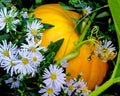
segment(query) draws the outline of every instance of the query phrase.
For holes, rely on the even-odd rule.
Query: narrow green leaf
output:
[[[55,42],[51,42],[49,46],[48,47],[49,51],[53,52],[57,52],[62,44],[64,40],[65,39],[61,39]]]
[[[0,1],[0,8],[3,8],[4,6]]]
[[[76,18],[72,18],[70,19],[76,22],[78,22],[80,20]]]
[[[48,44],[48,49],[45,61],[41,63],[44,63],[42,64],[46,66],[43,66],[43,69],[49,66],[53,61],[55,56],[58,51],[64,40],[65,39],[61,39],[55,42],[51,42],[49,46]]]
[[[42,4],[42,1],[44,0],[35,0],[36,4],[38,5]]]
[[[119,11],[120,7],[120,0],[108,0],[109,7],[114,21],[115,26],[118,39],[119,48],[120,50],[120,14],[119,16],[120,10]],[[111,79],[112,78],[120,77],[120,51],[119,49],[118,56],[115,68],[114,69]]]
[[[7,34],[3,34],[5,35],[0,35],[0,43],[1,41],[6,39],[6,40],[11,37]]]
[[[69,6],[61,2],[59,2],[60,6],[64,9],[68,10],[72,10],[74,9]]]
[[[103,18],[109,16],[109,13],[106,11],[105,11],[101,13],[96,16],[96,18]]]
[[[16,0],[17,3],[20,8],[23,8],[23,5],[22,0]]]
[[[3,0],[3,2],[11,2],[11,0]]]
[[[54,27],[54,25],[45,23],[43,23],[44,28],[47,29]]]

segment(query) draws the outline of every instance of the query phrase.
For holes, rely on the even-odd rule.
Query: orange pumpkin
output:
[[[69,76],[68,75],[67,80],[69,80],[73,78],[79,76],[77,75],[81,73],[80,72],[82,73],[82,77],[81,78],[85,80],[87,83],[88,88],[92,90],[93,90],[96,85],[100,85],[105,77],[106,75],[106,73],[108,69],[108,65],[107,63],[102,61],[95,53],[92,54],[94,46],[90,44],[84,44],[80,49],[80,54],[76,57],[70,60],[69,59],[69,64],[67,68],[66,69],[66,73],[70,72],[71,74],[71,76]]]
[[[34,13],[37,18],[41,18],[43,23],[47,23],[56,26],[50,29],[45,30],[42,39],[42,46],[46,46],[47,47],[50,43],[52,41],[56,41],[60,39],[64,38],[64,41],[62,45],[57,53],[56,57],[55,55],[55,60],[59,59],[66,55],[70,53],[70,52],[74,47],[74,43],[76,40],[77,42],[80,37],[75,31],[74,26],[75,28],[75,22],[70,18],[81,18],[82,15],[75,12],[62,9],[59,4],[47,4],[36,8],[34,12]],[[68,61],[69,64],[67,68],[66,69],[66,73],[70,72],[71,74],[71,76],[67,77],[67,80],[75,78],[79,73],[83,73],[82,78],[87,82],[88,86],[89,89],[93,89],[95,86],[96,85],[100,85],[102,82],[106,74],[108,68],[108,64],[104,62],[102,62],[94,53],[91,57],[91,60],[88,60],[88,58],[93,50],[90,50],[94,47],[88,44],[86,44],[82,46],[80,50],[80,54],[76,57]]]

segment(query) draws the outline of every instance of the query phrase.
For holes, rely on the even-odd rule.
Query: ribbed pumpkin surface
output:
[[[35,9],[34,13],[36,17],[41,18],[43,23],[46,23],[54,25],[54,27],[50,29],[46,30],[45,29],[44,35],[42,39],[42,44],[40,45],[45,46],[47,47],[50,43],[50,41],[56,41],[60,39],[64,38],[64,41],[62,45],[55,58],[55,60],[56,60],[62,57],[67,54],[72,50],[74,46],[74,42],[78,40],[79,38],[78,34],[76,33],[74,29],[75,23],[71,18],[79,18],[82,16],[77,13],[70,11],[65,10],[61,8],[59,4],[48,4],[41,6]]]
[[[69,76],[68,75],[67,80],[69,80],[78,76],[78,73],[79,75],[81,71],[82,75],[82,79],[83,79],[87,82],[88,88],[92,90],[96,85],[100,85],[105,77],[106,75],[106,73],[108,69],[108,64],[104,62],[100,59],[94,54],[91,55],[92,52],[94,47],[92,46],[94,45],[87,44],[89,45],[85,44],[80,48],[80,54],[76,57],[72,59],[69,61],[69,65],[66,69],[66,73],[70,72],[71,74],[71,76]],[[91,58],[91,59],[89,58],[90,56]]]
[[[75,23],[71,18],[80,18],[82,15],[79,14],[74,12],[65,10],[60,7],[60,5],[56,4],[45,4],[47,5],[43,5],[35,9],[34,13],[37,18],[41,18],[43,23],[46,23],[54,25],[55,27],[52,28],[44,31],[44,34],[42,38],[42,46],[46,46],[47,47],[50,43],[50,41],[56,41],[60,39],[64,38],[64,41],[55,58],[55,60],[59,59],[68,54],[74,47],[74,42],[78,40],[80,38],[78,34],[77,33],[74,29]],[[67,77],[67,80],[75,78],[80,73],[84,74],[83,75],[82,78],[87,82],[89,89],[93,89],[95,86],[96,85],[100,85],[102,82],[106,74],[108,68],[108,64],[103,62],[94,54],[91,56],[91,60],[88,60],[88,58],[90,55],[92,51],[93,46],[84,44],[86,45],[81,46],[83,47],[81,47],[79,56],[76,57],[72,59],[68,62],[69,64],[67,69],[66,67],[66,73],[71,72],[72,75],[69,77]]]

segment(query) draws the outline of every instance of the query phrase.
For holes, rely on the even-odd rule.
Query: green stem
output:
[[[14,37],[11,31],[10,32],[11,36],[14,40]]]
[[[89,96],[98,96],[100,94],[108,88],[114,84],[120,82],[120,77],[116,77],[118,78],[112,78],[107,81],[102,85],[88,95]]]
[[[92,11],[93,12],[95,12],[107,7],[110,7],[108,5],[104,5],[104,6],[98,8]]]
[[[87,15],[83,17],[76,23],[76,24],[74,28],[75,30],[76,28],[80,22],[82,22],[87,16]]]
[[[93,42],[91,43],[95,43],[93,39],[91,39],[83,41],[84,38],[87,32],[87,31],[89,28],[92,22],[93,21],[89,20],[87,25],[84,30],[82,34],[75,47],[70,53],[71,54],[67,54],[69,55],[62,57],[64,58],[60,58],[60,59],[56,61],[56,64],[60,64],[61,60],[65,59],[68,60],[69,60],[79,55],[80,48],[83,44]],[[91,18],[93,19],[95,17],[96,13],[93,13],[93,14]],[[76,24],[75,28],[77,25],[78,24],[79,24],[81,20]],[[82,19],[83,20],[85,17],[82,18]]]
[[[113,79],[110,79],[107,81],[102,85],[92,92],[87,96],[97,96],[108,88],[114,83]]]
[[[88,22],[88,23],[82,33],[82,35],[81,35],[79,40],[77,41],[79,42],[83,41],[84,38],[88,30],[89,29],[92,22],[90,19]],[[97,13],[93,13],[93,15],[91,17],[92,21],[95,16],[96,14]]]
[[[120,70],[118,69],[119,67],[117,66],[120,66],[120,50],[118,53],[117,61],[114,69],[111,77],[112,78],[118,77],[115,75],[119,72],[120,74]]]
[[[68,61],[69,60],[79,55],[81,46],[84,44],[90,43],[95,44],[95,40],[93,39],[87,39],[89,40],[85,40],[83,41],[78,43],[75,47],[70,53],[71,54],[69,54],[58,60],[57,60],[56,64],[60,64],[60,62],[64,59]]]
[[[120,82],[120,77],[116,77],[118,78],[114,78],[114,83],[116,83]]]

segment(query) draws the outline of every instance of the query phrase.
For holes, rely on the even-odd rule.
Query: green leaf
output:
[[[119,11],[120,7],[120,0],[108,0],[108,4],[113,18],[115,26],[118,39],[119,50],[118,55],[118,56],[115,68],[114,69],[111,79],[112,78],[120,77],[120,14],[119,16],[120,10]]]
[[[6,39],[6,40],[11,37],[7,34],[3,34],[5,35],[0,35],[0,43],[1,41]]]
[[[61,39],[55,42],[51,42],[49,46],[48,45],[48,50],[51,52],[55,52],[56,53],[58,51],[64,40],[65,39]]]
[[[0,3],[0,8],[3,8],[4,6],[1,1]]]
[[[19,8],[23,8],[22,0],[16,0],[17,4],[18,4]]]
[[[9,78],[10,76],[7,74],[0,77],[0,83],[4,80]]]
[[[76,28],[77,30],[77,32],[80,36],[81,32],[81,29],[83,20],[82,22],[81,20],[81,23],[78,24]]]
[[[3,0],[3,2],[11,2],[11,0]]]
[[[61,2],[59,2],[60,6],[64,9],[68,10],[72,10],[74,9],[69,6]]]
[[[36,96],[36,94],[32,92],[29,92],[29,95],[32,96]]]
[[[72,18],[70,19],[76,22],[78,22],[80,20],[76,18]]]
[[[47,55],[45,56],[46,58],[44,62],[41,63],[44,63],[40,65],[44,65],[43,68],[43,69],[47,67],[51,64],[52,64],[55,56],[58,51],[64,40],[65,39],[61,39],[55,42],[51,42],[49,46],[48,47]]]
[[[35,3],[38,5],[42,4],[42,1],[44,0],[35,0]]]
[[[45,23],[43,23],[44,28],[47,29],[54,27],[54,25]]]
[[[80,22],[79,21],[79,19],[75,18],[70,18],[77,23],[78,22],[80,23],[78,23],[76,27],[78,35],[79,34],[80,34],[82,24],[83,20]]]
[[[109,16],[109,13],[106,11],[105,11],[101,13],[96,16],[96,18],[103,18]]]

